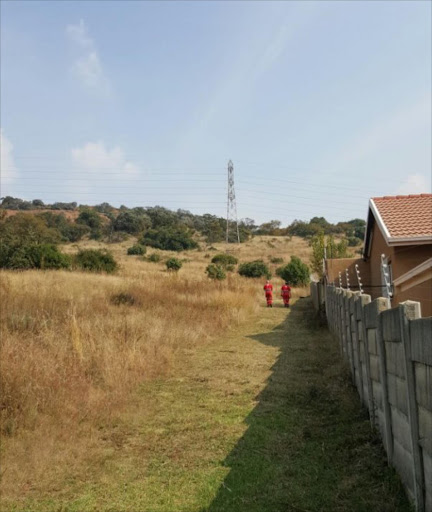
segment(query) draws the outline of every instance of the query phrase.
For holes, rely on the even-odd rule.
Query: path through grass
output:
[[[2,503],[6,510],[35,511],[225,512],[368,511],[411,511],[398,479],[387,466],[379,440],[371,433],[368,420],[339,358],[338,348],[325,329],[316,328],[312,319],[309,300],[301,298],[288,313],[284,308],[263,309],[253,325],[246,326],[211,344],[185,353],[169,379],[148,383],[141,387],[131,408],[124,415],[101,427],[100,458],[88,462],[87,466],[71,472],[67,481],[58,482],[49,489],[32,489],[19,501]]]

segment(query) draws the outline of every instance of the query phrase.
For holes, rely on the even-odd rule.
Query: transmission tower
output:
[[[239,229],[238,225],[237,212],[235,192],[234,183],[234,168],[231,159],[228,163],[228,179],[227,202],[227,214],[226,237],[226,241],[228,244],[229,238],[230,227],[235,224],[237,237],[237,242],[240,243]]]

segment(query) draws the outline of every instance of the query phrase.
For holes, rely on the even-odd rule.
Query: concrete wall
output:
[[[330,286],[325,287],[320,283],[312,283],[313,295],[325,297],[325,308],[329,328],[339,342],[341,353],[350,366],[353,380],[362,401],[369,410],[371,424],[379,430],[390,463],[398,471],[409,495],[416,504],[416,510],[420,512],[432,512],[432,318],[421,318],[419,302],[407,301],[392,310],[388,299],[378,298],[372,301],[371,296],[344,290]]]

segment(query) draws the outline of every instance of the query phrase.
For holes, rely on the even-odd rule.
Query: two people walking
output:
[[[290,307],[289,303],[291,296],[291,288],[287,282],[281,287],[281,294],[284,304],[285,309]],[[267,280],[264,286],[265,295],[267,303],[267,307],[273,307],[273,286],[269,280]]]

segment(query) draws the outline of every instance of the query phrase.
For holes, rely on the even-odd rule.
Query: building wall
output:
[[[409,300],[417,301],[421,303],[421,313],[423,317],[432,317],[432,278],[425,281],[404,291],[396,291],[395,297],[392,301],[392,306],[395,307],[400,303]]]
[[[400,246],[394,247],[394,279],[408,272],[428,259],[432,257],[432,244],[424,244],[426,245],[406,246]]]
[[[394,247],[389,247],[386,242],[382,233],[377,224],[375,223],[372,229],[372,235],[370,256],[367,261],[369,265],[370,279],[369,286],[366,290],[366,293],[370,294],[373,299],[383,296],[381,268],[381,255],[384,254],[394,267]],[[392,267],[393,279],[398,276],[395,275],[395,269]]]

